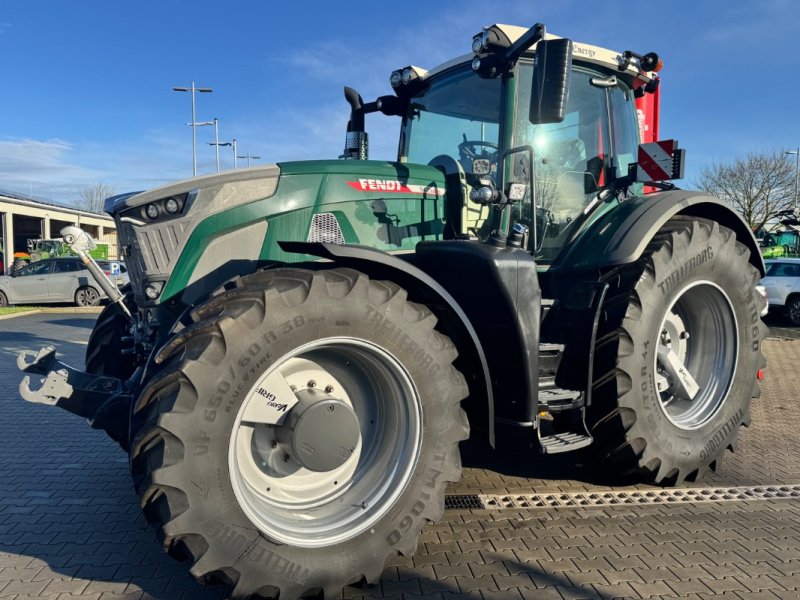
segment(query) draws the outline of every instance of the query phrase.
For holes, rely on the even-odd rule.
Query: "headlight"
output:
[[[165,204],[165,208],[166,212],[170,214],[174,214],[178,212],[180,208],[179,202],[175,198],[171,197],[166,200]]]
[[[479,34],[475,35],[472,42],[472,51],[476,54],[480,53],[488,48],[489,33],[486,29]]]
[[[158,207],[154,204],[148,204],[145,210],[147,217],[151,219],[155,219],[159,216],[159,212]]]
[[[481,40],[481,35],[480,35],[473,37],[472,45],[472,49],[473,53],[477,54],[481,52],[483,45],[482,38]]]
[[[145,294],[149,300],[153,300],[157,299],[160,294],[160,290],[158,286],[150,284],[145,287]]]

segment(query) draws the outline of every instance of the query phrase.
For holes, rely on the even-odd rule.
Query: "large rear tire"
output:
[[[300,598],[323,592],[325,598],[336,597],[343,586],[358,581],[376,582],[389,555],[414,553],[421,527],[443,514],[445,483],[460,478],[459,442],[468,436],[468,424],[459,402],[468,394],[464,378],[451,364],[458,354],[450,340],[433,329],[437,320],[426,307],[407,301],[405,291],[390,282],[372,281],[357,271],[342,269],[318,272],[282,268],[245,277],[232,289],[202,304],[192,313],[193,322],[165,344],[157,359],[163,363],[156,380],[149,382],[134,406],[134,418],[142,423],[131,448],[131,469],[146,518],[163,533],[165,548],[174,558],[191,560],[191,573],[202,582],[220,581],[232,587],[232,598]],[[283,425],[267,425],[257,416],[268,402],[267,381],[284,381],[301,401],[286,414]],[[317,415],[331,426],[313,426],[313,435],[303,438],[304,417],[324,405]]]
[[[587,415],[603,467],[626,473],[636,472],[663,485],[698,479],[708,467],[715,468],[727,448],[733,449],[740,426],[750,424],[750,399],[759,395],[758,372],[765,363],[760,344],[767,331],[759,316],[761,301],[755,289],[759,274],[749,262],[749,253],[732,231],[709,220],[674,217],[656,235],[638,262],[605,277],[611,286],[604,306],[595,351],[594,396]]]

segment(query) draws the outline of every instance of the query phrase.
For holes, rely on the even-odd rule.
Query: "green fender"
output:
[[[636,261],[643,253],[647,245],[662,226],[671,218],[677,215],[685,215],[712,220],[734,231],[738,240],[750,249],[750,262],[764,276],[765,268],[758,244],[746,222],[726,202],[702,192],[679,190],[671,190],[638,197],[623,202],[614,208],[603,213],[586,227],[552,266],[551,270],[570,272],[590,270],[602,270]]]

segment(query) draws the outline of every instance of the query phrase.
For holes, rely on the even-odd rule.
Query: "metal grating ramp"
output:
[[[484,509],[485,507],[479,495],[475,494],[469,494],[465,495],[447,495],[445,498],[445,509]]]
[[[790,485],[702,488],[659,489],[641,490],[530,494],[478,495],[485,509],[524,509],[570,507],[577,508],[685,503],[793,499],[800,499],[800,484]]]

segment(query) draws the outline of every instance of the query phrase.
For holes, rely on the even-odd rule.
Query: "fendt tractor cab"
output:
[[[544,34],[546,28],[493,25],[474,36],[471,53],[428,71],[412,66],[391,72],[392,93],[367,103],[350,87],[344,91],[351,108],[343,160],[284,163],[202,177],[107,200],[132,283],[123,294],[105,281],[112,302],[100,316],[88,344],[85,373],[58,362],[53,347],[19,357],[20,369],[47,377],[39,390],[26,377],[19,388],[24,399],[62,406],[105,430],[129,452],[131,472],[144,514],[162,535],[167,552],[190,563],[195,578],[229,584],[234,598],[335,597],[346,583],[378,580],[389,555],[413,553],[423,524],[442,517],[445,485],[460,478],[459,442],[472,436],[525,441],[516,461],[585,448],[593,468],[609,474],[634,474],[664,485],[698,478],[733,445],[759,387],[763,301],[754,288],[764,269],[756,242],[744,221],[716,197],[677,189],[667,181],[680,176],[683,155],[674,142],[657,141],[658,56],[607,50]],[[401,120],[397,162],[368,161],[365,120],[373,112]],[[91,241],[76,228],[62,233],[92,269]]]

